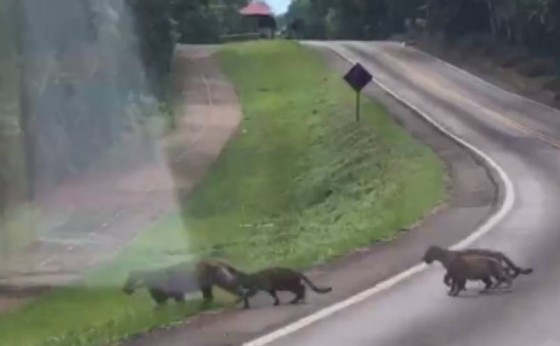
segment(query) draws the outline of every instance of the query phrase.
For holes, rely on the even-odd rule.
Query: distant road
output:
[[[438,264],[399,283],[392,288],[277,340],[269,345],[280,346],[357,345],[380,346],[474,346],[497,345],[519,346],[538,345],[560,345],[560,112],[548,108],[499,89],[427,55],[396,43],[349,42],[311,43],[325,45],[366,66],[382,84],[408,103],[431,117],[446,129],[475,146],[498,164],[513,183],[509,198],[515,196],[511,210],[494,229],[476,242],[475,246],[497,248],[506,251],[517,263],[534,267],[536,271],[532,276],[521,276],[514,284],[513,293],[478,295],[476,285],[463,297],[449,298],[442,283],[443,271]]]

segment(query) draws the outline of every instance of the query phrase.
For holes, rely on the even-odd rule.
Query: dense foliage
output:
[[[342,38],[365,39],[383,38],[392,33],[403,31],[405,18],[422,18],[427,20],[427,24],[431,32],[441,32],[449,38],[475,33],[486,34],[504,42],[526,46],[534,50],[558,53],[560,34],[560,0],[294,0],[291,5],[287,17],[293,32],[306,38]]]

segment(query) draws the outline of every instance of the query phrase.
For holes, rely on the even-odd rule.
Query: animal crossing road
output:
[[[447,130],[470,143],[483,152],[502,168],[512,183],[513,190],[505,198],[513,202],[511,209],[493,229],[475,242],[474,246],[501,249],[519,264],[535,268],[534,275],[517,278],[511,293],[478,295],[476,286],[458,298],[449,298],[442,283],[444,271],[439,265],[435,265],[363,301],[267,344],[278,346],[359,345],[401,346],[507,345],[512,346],[541,345],[558,345],[560,341],[558,322],[560,307],[560,180],[560,112],[548,108],[499,89],[415,50],[396,43],[349,42],[309,43],[329,46],[353,61],[358,61],[371,71],[378,81],[416,109],[429,116]]]

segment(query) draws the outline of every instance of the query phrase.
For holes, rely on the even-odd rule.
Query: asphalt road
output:
[[[390,346],[413,346],[555,345],[560,345],[560,250],[560,112],[551,109],[491,86],[440,61],[397,43],[347,42],[312,43],[326,45],[361,63],[372,72],[379,81],[411,105],[429,115],[447,130],[474,145],[489,156],[506,172],[513,184],[514,207],[491,231],[476,242],[473,246],[501,249],[520,264],[533,267],[536,273],[516,279],[512,292],[481,295],[477,293],[479,286],[475,283],[470,284],[471,289],[461,297],[449,298],[442,283],[443,269],[436,265],[399,283],[393,287],[282,338],[270,344],[276,346],[363,345]]]

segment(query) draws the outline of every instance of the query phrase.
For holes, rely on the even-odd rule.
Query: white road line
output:
[[[458,136],[450,132],[421,110],[406,101],[374,77],[374,82],[395,98],[419,114],[427,121],[443,133],[481,158],[487,163],[487,165],[497,172],[504,186],[504,199],[498,211],[494,214],[472,234],[451,247],[451,249],[459,249],[470,245],[493,229],[511,210],[514,204],[515,198],[515,190],[512,181],[503,169],[489,156],[477,148]],[[373,287],[349,298],[318,311],[297,321],[252,341],[243,344],[243,346],[264,346],[293,333],[349,307],[365,300],[388,289],[418,273],[426,269],[428,265],[420,263],[378,284]],[[337,47],[326,46],[351,63],[355,63]],[[320,42],[314,44],[323,45]]]

